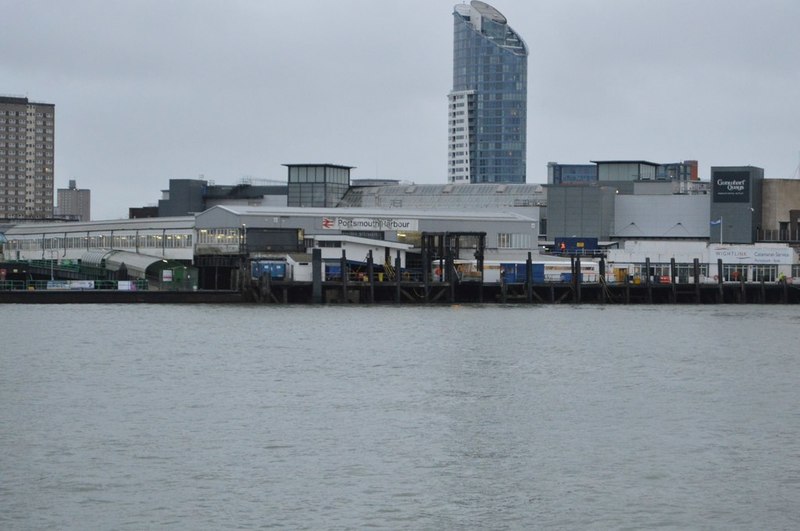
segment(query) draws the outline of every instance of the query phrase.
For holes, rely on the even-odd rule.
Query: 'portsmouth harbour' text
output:
[[[379,230],[402,231],[418,231],[418,220],[414,219],[380,218],[361,218],[337,217],[335,218],[323,218],[322,223],[322,227],[326,229],[339,230]]]

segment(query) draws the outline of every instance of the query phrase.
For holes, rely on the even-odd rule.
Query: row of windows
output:
[[[34,178],[40,180],[37,187],[46,187],[52,189],[52,180],[49,179],[42,175],[30,176],[22,174],[9,174],[1,177],[0,186],[6,183],[10,186],[14,185],[18,186],[22,186],[29,183],[29,179]]]
[[[532,249],[532,234],[514,233],[499,233],[497,247],[504,249]]]
[[[5,208],[6,204],[10,209],[10,207],[22,205],[31,205],[31,207],[38,206],[39,209],[45,209],[50,210],[46,207],[52,207],[52,202],[43,199],[35,200],[35,201],[27,199],[5,199],[0,195],[0,204]]]
[[[649,276],[656,278],[665,276],[668,277],[671,275],[671,265],[668,263],[650,263]],[[680,283],[688,283],[688,278],[694,276],[694,268],[693,264],[676,264],[675,271]],[[648,271],[645,264],[638,264],[633,266],[633,274],[635,277],[644,278],[648,276]],[[708,264],[701,263],[699,266],[699,272],[701,276],[708,277]]]
[[[513,126],[492,125],[490,126],[483,126],[478,128],[478,133],[483,134],[503,134],[503,133],[512,135],[517,134],[517,135],[521,132],[519,127]]]
[[[758,282],[762,281],[769,282],[775,282],[778,278],[778,265],[754,265],[749,267],[742,264],[723,264],[723,281],[749,281],[749,273],[752,273],[752,280]]]
[[[46,149],[51,149],[53,148],[52,144],[48,144],[38,143],[34,145],[33,143],[12,142],[0,141],[0,147],[15,148],[38,148],[39,150]],[[0,139],[5,139],[4,135],[0,133]],[[24,137],[20,137],[19,139],[24,139]],[[12,137],[11,140],[15,140]]]
[[[198,233],[197,240],[198,244],[206,244],[232,245],[240,243],[243,233],[242,229],[201,229]]]
[[[26,163],[26,159],[24,153],[23,156],[19,157],[6,157],[4,156],[0,157],[0,164],[4,164],[8,163],[15,164],[22,164]]]
[[[0,198],[5,197],[9,197],[22,196],[26,195],[25,193],[25,189],[21,187],[18,188],[10,187],[6,190],[0,190]],[[45,192],[40,192],[34,195],[33,192],[29,192],[29,197],[39,197],[45,199],[49,199],[49,195]]]
[[[495,172],[501,172],[506,171],[513,172],[522,167],[524,167],[524,161],[520,158],[483,158],[478,160],[479,170],[484,173],[489,170],[488,166],[492,167],[490,171]]]
[[[0,159],[0,165],[6,162],[10,162],[16,166],[6,166],[8,171],[14,170],[15,167],[19,169],[19,171],[24,171],[26,167],[21,164],[35,164],[39,166],[43,164],[53,164],[53,159],[48,159],[37,157],[32,159],[28,159],[21,157],[14,159],[10,159],[6,160],[5,158]]]
[[[16,118],[0,118],[0,124],[4,124],[7,123],[13,125],[19,124],[20,125],[26,125],[28,122],[28,120],[23,120],[21,117],[18,121]],[[52,126],[54,121],[48,120],[45,124],[45,120],[36,120],[36,125],[43,125],[41,126],[47,125]]]
[[[19,116],[24,117],[28,115],[28,114],[32,115],[34,114],[32,110],[25,111],[1,110],[0,108],[0,116]],[[47,112],[36,112],[35,115],[41,117],[51,118],[54,114]]]
[[[7,155],[12,156],[19,159],[28,155],[27,151],[23,150],[5,149],[5,146],[0,146],[0,155],[4,156]],[[27,162],[32,163],[35,161],[32,159],[27,159]],[[14,148],[13,143],[9,143],[9,148]],[[25,147],[24,145],[20,145],[17,147]],[[50,162],[53,161],[49,158]],[[36,161],[40,163],[42,161]]]
[[[477,147],[480,149],[479,156],[497,156],[499,151],[513,151],[517,153],[509,153],[508,156],[520,156],[523,152],[523,144],[520,142],[480,142]],[[501,140],[503,139],[501,135],[486,135],[480,139],[482,140],[491,139],[496,136],[501,136],[501,138],[495,140]]]
[[[468,86],[476,90],[479,95],[481,92],[498,90],[525,92],[526,80],[527,75],[521,74],[495,74],[483,75],[479,71],[471,70],[467,73],[462,67],[454,79],[456,86]]]
[[[9,126],[7,127],[3,125],[0,128],[0,132],[25,133],[31,133],[34,129],[27,129],[24,127]],[[37,127],[34,132],[42,134],[41,137],[45,133],[52,137],[53,132],[53,128],[43,128]],[[21,135],[20,138],[23,138],[28,135]]]
[[[98,249],[175,248],[192,248],[192,236],[187,234],[167,234],[163,233],[158,234],[120,235],[113,235],[56,236],[45,238],[15,239],[10,236],[5,246],[7,251],[36,251],[54,249]]]
[[[778,265],[723,264],[722,280],[728,282],[746,281],[765,282],[774,282],[780,279]],[[633,265],[633,275],[642,278],[648,277],[648,273],[651,278],[668,277],[672,275],[671,265],[667,263],[650,264],[649,272],[644,264]],[[679,283],[688,283],[690,278],[694,276],[694,264],[675,264],[675,274]],[[709,273],[709,265],[700,263],[699,272],[701,276],[708,277]],[[792,277],[800,276],[800,264],[792,264]]]
[[[342,184],[349,184],[349,170],[343,168],[321,167],[290,167],[288,181],[291,183],[303,182],[301,183],[322,183],[324,182]]]
[[[500,63],[492,63],[476,66],[473,61],[468,58],[460,58],[453,62],[461,76],[467,76],[467,69],[469,69],[471,74],[476,68],[483,73],[484,81],[500,81],[506,79],[524,79],[527,73],[516,64]],[[504,76],[501,74],[511,74],[511,76]]]
[[[35,147],[39,149],[53,149],[52,138],[48,138],[49,143],[45,143],[45,138],[35,138],[35,144],[28,142],[28,135],[7,134],[4,132],[0,131],[0,146],[5,147],[17,147],[22,148],[24,147],[31,148]],[[19,140],[23,140],[26,142],[15,142]],[[15,141],[13,142],[6,142],[8,141]]]

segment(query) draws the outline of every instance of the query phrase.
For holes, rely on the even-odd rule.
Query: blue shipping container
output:
[[[255,261],[251,263],[251,272],[252,278],[257,279],[268,274],[270,279],[277,280],[282,280],[286,278],[286,262],[266,261]]]
[[[342,280],[342,272],[341,265],[335,264],[325,264],[325,281],[336,280]]]
[[[537,264],[532,264],[533,274],[533,283],[544,283],[545,279],[545,268],[544,264],[539,263]]]
[[[504,282],[509,283],[525,283],[527,280],[527,263],[502,263],[500,267],[503,275]],[[535,283],[544,283],[544,264],[538,263],[532,263],[532,281]]]
[[[517,277],[517,266],[520,264],[510,263],[500,263],[501,277],[504,283],[514,283],[518,282]],[[523,267],[523,279],[520,281],[524,282],[524,264]]]

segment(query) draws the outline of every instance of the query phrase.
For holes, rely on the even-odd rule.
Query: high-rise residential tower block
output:
[[[522,38],[509,26],[505,17],[493,7],[481,1],[473,0],[469,5],[459,4],[454,7],[453,88],[449,95],[448,183],[525,183],[526,177],[527,56],[528,49]]]
[[[26,97],[0,96],[0,219],[51,219],[53,215],[54,185],[54,104],[30,102]]]
[[[91,191],[87,189],[81,189],[77,188],[75,180],[69,180],[69,187],[65,189],[61,188],[57,189],[57,205],[55,211],[56,216],[64,218],[83,222],[91,220]]]

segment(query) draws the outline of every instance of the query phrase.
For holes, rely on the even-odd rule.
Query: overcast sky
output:
[[[56,104],[56,187],[66,187],[69,179],[92,191],[92,219],[125,218],[128,207],[155,204],[171,178],[204,178],[231,185],[245,178],[286,180],[285,163],[328,162],[356,166],[353,178],[392,178],[424,183],[446,183],[447,94],[452,86],[452,1],[304,0],[281,1],[265,0],[0,0],[0,92]],[[546,182],[546,162],[587,163],[591,160],[640,159],[663,163],[696,158],[700,163],[701,178],[707,179],[710,165],[752,165],[763,167],[767,178],[793,178],[800,160],[800,0],[496,0],[492,3],[529,45],[527,182]]]

